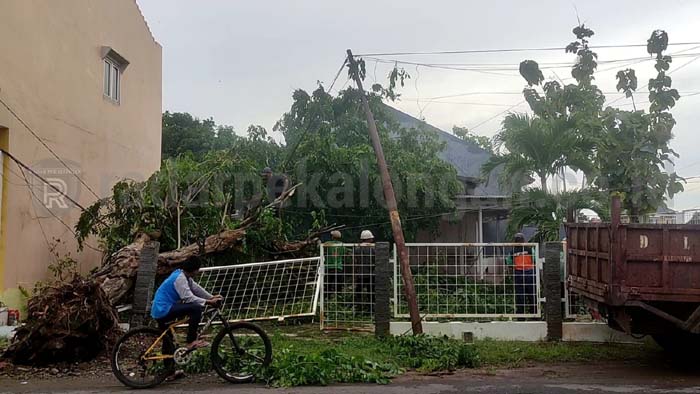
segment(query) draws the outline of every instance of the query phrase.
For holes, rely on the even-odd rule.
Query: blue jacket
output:
[[[180,296],[175,287],[175,281],[183,272],[179,269],[173,272],[160,286],[157,290],[155,296],[151,309],[151,318],[158,319],[165,317],[169,312],[173,305],[180,301]]]

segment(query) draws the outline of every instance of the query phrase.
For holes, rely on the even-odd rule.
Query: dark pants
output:
[[[529,313],[527,314],[535,313],[536,309],[536,280],[535,276],[536,274],[534,269],[524,270],[515,269],[516,314],[518,314]]]
[[[190,343],[197,339],[197,335],[198,327],[202,317],[203,308],[197,304],[191,303],[185,304],[179,303],[172,306],[168,314],[164,317],[157,320],[160,329],[164,330],[168,325],[176,320],[186,316],[189,317],[187,338],[187,342]]]
[[[344,283],[344,274],[342,269],[328,268],[325,275],[324,280],[324,297],[328,300],[332,295],[343,291]]]

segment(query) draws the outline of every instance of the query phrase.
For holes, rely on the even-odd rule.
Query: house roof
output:
[[[465,141],[460,138],[390,106],[385,105],[387,113],[397,121],[403,128],[417,128],[435,133],[441,141],[445,142],[445,148],[440,154],[440,158],[453,166],[456,170],[459,178],[470,181],[477,182],[477,186],[474,191],[473,195],[481,196],[510,194],[508,191],[502,188],[498,181],[498,175],[501,171],[495,171],[490,176],[486,183],[480,182],[482,178],[481,167],[492,155],[487,151],[472,142]]]

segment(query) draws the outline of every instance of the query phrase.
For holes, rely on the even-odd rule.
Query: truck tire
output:
[[[696,359],[700,351],[700,335],[678,330],[664,334],[657,334],[652,336],[656,343],[660,346],[670,355],[675,359],[686,360]]]

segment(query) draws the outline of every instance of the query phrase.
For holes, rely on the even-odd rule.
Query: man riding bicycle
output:
[[[151,309],[151,315],[158,323],[160,329],[166,329],[169,323],[186,316],[190,319],[187,334],[187,345],[190,350],[208,346],[206,342],[198,339],[198,327],[202,317],[203,310],[206,305],[214,305],[224,299],[221,295],[213,296],[195,282],[193,278],[198,274],[202,264],[198,257],[193,257],[182,264],[182,268],[173,272],[160,286],[156,292]]]

